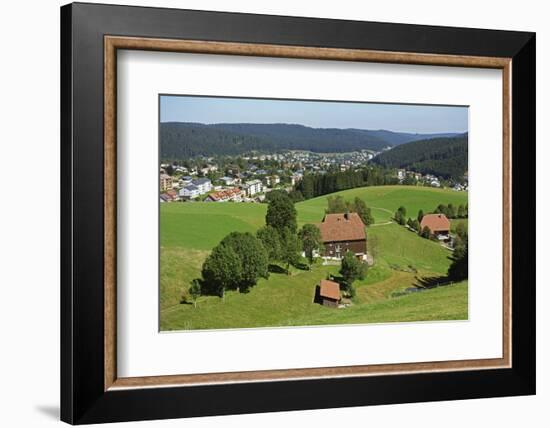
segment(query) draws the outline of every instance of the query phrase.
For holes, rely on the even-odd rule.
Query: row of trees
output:
[[[379,166],[369,166],[360,170],[354,171],[350,170],[342,172],[339,171],[329,172],[325,174],[306,174],[297,184],[295,189],[301,193],[304,199],[308,199],[319,196],[336,192],[342,190],[359,187],[368,186],[398,184],[398,180],[393,171]]]
[[[353,212],[357,213],[365,225],[368,226],[374,223],[374,218],[370,209],[363,200],[357,197],[352,201],[345,201],[343,197],[339,195],[335,196],[336,197],[330,196],[327,198],[328,206],[325,211],[327,214],[332,213],[338,213]]]
[[[443,214],[448,218],[454,219],[457,218],[468,218],[468,206],[467,202],[465,205],[462,204],[457,207],[451,203],[447,204],[449,205],[439,204],[434,211],[434,213],[439,213]]]

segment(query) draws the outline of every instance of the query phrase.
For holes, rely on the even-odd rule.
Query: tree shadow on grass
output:
[[[278,265],[274,264],[269,264],[268,269],[269,272],[271,273],[286,274],[287,272],[287,270]]]
[[[448,276],[438,276],[434,277],[415,277],[416,281],[412,286],[419,289],[428,289],[435,288],[441,286],[448,285],[453,282],[451,280]]]

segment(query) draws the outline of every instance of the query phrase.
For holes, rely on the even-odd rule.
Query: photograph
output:
[[[468,320],[468,106],[427,105],[313,100],[270,99],[160,94],[159,103],[160,331],[169,331],[459,320]]]

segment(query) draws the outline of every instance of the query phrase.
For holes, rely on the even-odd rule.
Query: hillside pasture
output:
[[[313,304],[314,286],[328,275],[338,275],[339,266],[323,266],[317,263],[311,271],[292,269],[291,275],[273,272],[267,280],[262,279],[247,293],[227,292],[224,300],[214,296],[200,296],[196,308],[191,304],[182,303],[192,279],[199,278],[202,264],[212,248],[231,231],[254,232],[264,224],[267,205],[247,203],[209,203],[205,202],[160,204],[160,330],[216,329],[254,327],[431,320],[438,319],[467,319],[467,283],[414,293],[396,298],[392,294],[419,285],[423,278],[432,278],[444,276],[450,263],[450,252],[435,242],[421,238],[406,228],[390,222],[391,213],[403,204],[414,217],[419,209],[429,212],[440,203],[452,203],[457,205],[467,202],[467,193],[411,186],[384,186],[348,190],[337,193],[351,200],[357,195],[373,208],[377,224],[367,229],[369,251],[374,255],[375,265],[370,267],[365,278],[355,283],[357,294],[351,307],[337,310]],[[296,204],[299,224],[321,222],[326,205],[326,195]]]

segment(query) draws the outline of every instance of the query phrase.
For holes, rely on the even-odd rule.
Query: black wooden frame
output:
[[[61,420],[76,424],[308,409],[535,394],[535,33],[349,21],[75,3],[61,8]],[[104,391],[103,238],[104,224],[103,173],[104,169],[103,134],[103,40],[105,35],[292,45],[440,54],[503,57],[512,58],[512,204],[523,208],[512,213],[512,368],[382,376],[285,381]]]

